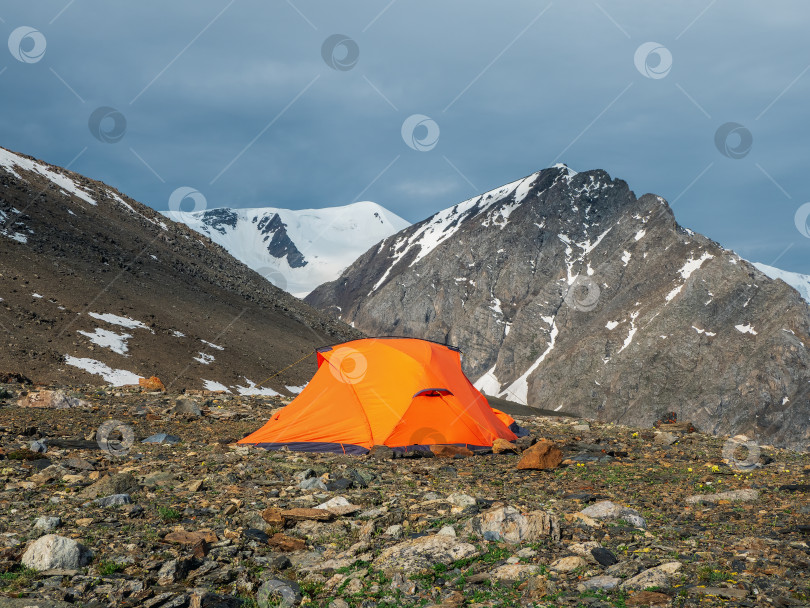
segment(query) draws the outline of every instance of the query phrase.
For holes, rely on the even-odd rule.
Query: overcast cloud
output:
[[[727,0],[685,0],[680,2],[560,0],[493,2],[400,0],[374,2],[209,0],[125,3],[96,0],[43,0],[0,7],[0,34],[13,42],[0,52],[0,145],[100,179],[158,210],[167,210],[172,191],[186,185],[203,193],[208,206],[309,208],[373,200],[413,222],[473,195],[562,161],[577,170],[600,168],[628,182],[637,195],[652,191],[668,199],[680,223],[709,236],[751,260],[810,274],[810,239],[796,227],[796,213],[809,199],[810,5],[801,0],[773,4]],[[107,116],[96,135],[118,141],[103,143],[87,126],[92,113],[104,105],[121,113]],[[417,113],[434,120],[417,128],[409,148],[401,134],[404,121]],[[718,128],[731,121],[742,125],[730,133],[721,152],[714,141]],[[322,55],[324,42],[337,33],[346,37],[326,59]],[[650,41],[656,49],[634,62],[638,48]]]

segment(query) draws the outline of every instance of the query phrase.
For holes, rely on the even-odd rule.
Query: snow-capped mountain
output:
[[[455,205],[405,229],[368,250],[335,281],[319,286],[304,301],[334,313],[367,334],[422,337],[459,346],[464,353],[463,367],[476,386],[488,394],[546,409],[558,409],[604,420],[646,426],[670,410],[705,431],[732,435],[741,432],[770,443],[802,447],[810,444],[810,307],[793,288],[768,276],[718,243],[678,225],[666,200],[650,193],[637,198],[625,182],[599,170],[578,173],[557,165]]]
[[[368,248],[385,238],[409,226],[409,222],[373,202],[357,202],[350,205],[317,209],[293,210],[267,207],[242,209],[220,208],[196,212],[165,212],[171,219],[184,223],[221,245],[232,255],[279,287],[298,297],[304,297],[318,285],[333,280]]]
[[[751,263],[758,269],[772,279],[780,279],[798,291],[804,299],[810,303],[810,275],[808,275],[787,271],[760,263]]]

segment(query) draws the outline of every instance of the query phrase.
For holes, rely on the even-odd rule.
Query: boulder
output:
[[[642,590],[654,587],[668,587],[671,575],[678,571],[683,565],[679,562],[670,562],[645,570],[622,583],[620,587],[624,590]]]
[[[162,382],[158,377],[153,376],[149,378],[139,378],[139,386],[148,391],[165,391],[165,386]]]
[[[385,549],[374,561],[374,566],[381,570],[388,570],[403,571],[409,573],[429,570],[436,564],[448,565],[458,560],[478,555],[478,551],[474,545],[460,541],[455,537],[444,535],[431,535],[408,540]]]
[[[560,465],[563,459],[561,450],[551,441],[547,440],[541,440],[536,443],[525,450],[522,454],[521,460],[517,464],[517,469],[534,470],[544,470],[553,469]]]
[[[84,400],[68,395],[64,390],[43,390],[39,391],[33,391],[22,397],[18,401],[18,407],[26,407],[56,409],[66,409],[78,407],[91,407],[90,403]]]
[[[636,510],[616,504],[610,501],[600,501],[582,510],[580,513],[585,516],[597,520],[624,520],[636,527],[641,528],[646,528],[646,520]]]
[[[465,524],[464,529],[465,534],[473,534],[489,540],[505,541],[513,544],[527,542],[533,542],[543,538],[560,539],[560,527],[558,518],[554,515],[544,511],[534,511],[524,515],[514,507],[508,506],[492,509],[475,516]]]
[[[29,545],[22,557],[22,563],[29,568],[41,571],[54,569],[67,570],[76,570],[86,563],[86,551],[76,540],[57,535],[48,534],[41,537]]]
[[[722,500],[733,502],[751,502],[759,499],[759,491],[755,489],[743,489],[723,492],[713,494],[695,495],[686,498],[686,504],[692,504],[701,503],[716,504]]]

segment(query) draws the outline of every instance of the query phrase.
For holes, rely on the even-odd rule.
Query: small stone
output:
[[[507,506],[493,509],[475,516],[465,524],[464,529],[465,534],[474,534],[482,537],[486,540],[496,541],[503,540],[510,543],[534,542],[543,538],[550,538],[558,541],[560,537],[559,519],[554,515],[543,511],[534,511],[524,515],[514,507]]]
[[[563,459],[561,450],[552,442],[548,440],[540,440],[522,453],[521,460],[517,463],[517,468],[521,470],[544,470],[553,469],[559,466]]]
[[[164,562],[157,574],[157,581],[158,585],[166,586],[184,580],[191,569],[192,563],[191,557],[183,559],[172,559]]]
[[[656,445],[662,446],[666,447],[671,445],[678,441],[679,437],[673,433],[667,432],[656,432],[653,442]]]
[[[401,538],[403,534],[403,526],[398,524],[389,526],[384,532],[384,535],[397,539]]]
[[[446,445],[430,445],[429,448],[435,457],[440,458],[464,458],[474,456],[473,452],[464,446]]]
[[[59,517],[43,516],[37,519],[34,525],[34,530],[39,532],[48,533],[59,527],[63,523]]]
[[[142,443],[149,443],[169,445],[173,445],[178,443],[181,441],[180,437],[172,435],[165,433],[157,433],[143,440]]]
[[[500,566],[491,572],[491,578],[498,580],[512,582],[525,580],[540,573],[540,566],[531,564],[509,564]]]
[[[350,608],[350,605],[348,603],[341,599],[334,599],[328,606],[328,608]]]
[[[163,382],[157,377],[153,376],[149,378],[139,378],[139,385],[143,388],[148,391],[160,391],[162,392],[166,390]]]
[[[454,505],[462,508],[476,505],[476,499],[473,497],[465,494],[455,493],[457,494],[452,494],[447,497],[447,502]]]
[[[305,541],[279,533],[275,533],[268,541],[269,545],[285,552],[290,552],[303,550],[306,546]]]
[[[202,412],[198,406],[193,400],[185,398],[186,399],[178,399],[174,407],[170,411],[171,414],[176,415],[183,415],[196,418],[202,416]]]
[[[613,589],[621,582],[621,579],[614,577],[602,575],[583,581],[578,587],[579,592],[601,590],[605,591]]]
[[[686,498],[686,504],[704,503],[711,504],[717,504],[720,500],[725,500],[733,502],[751,502],[759,499],[759,491],[755,489],[743,489],[703,495],[694,495]]]
[[[23,565],[39,571],[55,569],[74,570],[80,568],[86,561],[86,551],[78,542],[72,539],[52,534],[47,534],[34,541],[26,550],[22,558]]]
[[[591,550],[592,557],[603,567],[609,567],[619,562],[618,560],[612,552],[602,547],[598,547]]]
[[[587,424],[577,424],[572,426],[572,430],[575,432],[589,432],[591,427]]]
[[[641,528],[646,528],[646,521],[637,511],[627,507],[617,505],[610,501],[601,501],[583,509],[580,513],[588,517],[599,520],[603,519],[612,520],[622,519],[636,527]]]
[[[668,587],[670,576],[682,567],[681,562],[669,562],[653,568],[648,569],[636,575],[622,583],[621,588],[627,590],[642,590],[654,587]]]
[[[131,498],[129,494],[122,493],[120,494],[115,494],[101,498],[96,499],[92,502],[100,507],[104,508],[108,507],[126,505],[132,502]]]
[[[327,491],[327,487],[325,483],[320,479],[316,477],[306,479],[300,482],[299,488],[303,490],[318,490]]]
[[[380,445],[374,445],[369,451],[368,456],[375,459],[380,460],[388,460],[394,458],[394,452],[392,448],[386,446]]]
[[[496,438],[493,442],[492,449],[494,454],[499,454],[510,453],[517,454],[519,450],[516,444],[510,442],[504,439]]]
[[[448,565],[458,560],[477,555],[478,551],[474,545],[460,541],[456,538],[444,535],[431,535],[408,540],[388,548],[383,549],[382,553],[374,560],[375,566],[381,570],[396,570],[411,573],[430,569],[436,564]]]
[[[557,560],[550,564],[549,568],[558,572],[570,572],[578,568],[585,567],[587,564],[583,558],[579,556],[571,556],[567,557],[564,557]]]
[[[456,537],[456,533],[455,529],[451,526],[448,525],[443,527],[439,530],[437,534],[439,535],[443,535],[452,537]]]

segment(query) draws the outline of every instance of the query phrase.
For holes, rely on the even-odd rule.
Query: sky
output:
[[[638,196],[651,191],[668,199],[680,224],[704,234],[751,260],[810,275],[810,152],[810,5],[804,0],[785,0],[777,5],[741,0],[686,0],[670,3],[635,0],[514,0],[510,2],[396,0],[331,2],[318,0],[184,0],[123,3],[100,0],[39,0],[0,7],[0,38],[9,39],[0,49],[0,145],[101,180],[157,210],[276,206],[302,210],[372,200],[412,222],[485,191],[562,161],[574,170],[602,169],[628,183]]]

